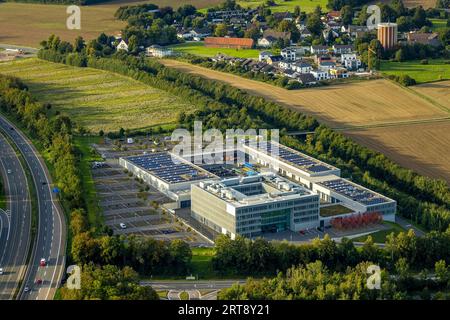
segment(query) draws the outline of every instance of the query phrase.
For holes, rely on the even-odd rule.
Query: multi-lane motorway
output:
[[[35,238],[31,257],[26,271],[23,288],[28,287],[29,290],[21,290],[18,298],[23,299],[43,300],[52,299],[64,273],[65,263],[66,237],[66,224],[64,215],[56,196],[53,192],[52,182],[46,166],[30,141],[11,123],[0,115],[0,128],[15,144],[23,156],[28,167],[31,173],[36,191],[38,214],[38,219],[37,234]],[[47,263],[46,267],[40,267],[39,264],[42,258],[46,259]],[[36,283],[38,279],[42,281],[41,285]]]
[[[3,178],[5,194],[7,195],[7,206],[6,211],[0,211],[0,266],[3,270],[3,274],[0,277],[0,300],[13,299],[18,291],[20,282],[24,275],[26,268],[26,261],[28,250],[30,244],[31,208],[28,187],[25,172],[18,157],[11,146],[7,142],[5,138],[0,134],[0,174]]]

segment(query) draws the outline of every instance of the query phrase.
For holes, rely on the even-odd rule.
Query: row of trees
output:
[[[174,275],[178,274],[185,275],[188,268],[192,257],[192,253],[188,244],[180,240],[175,240],[170,242],[158,241],[151,238],[132,235],[126,236],[100,235],[96,236],[90,229],[86,220],[86,216],[83,210],[76,210],[72,212],[70,222],[70,229],[73,237],[71,251],[72,258],[76,264],[83,265],[91,263],[102,266],[107,265],[113,265],[121,268],[129,266],[140,273],[145,275],[166,274]]]
[[[450,260],[450,228],[444,233],[432,232],[421,238],[416,237],[412,230],[406,233],[402,232],[397,235],[393,233],[387,237],[385,248],[376,247],[370,235],[361,248],[356,248],[351,240],[343,238],[339,244],[332,240],[327,234],[323,240],[315,239],[311,244],[293,245],[286,242],[269,242],[263,239],[257,239],[253,241],[240,237],[232,240],[225,236],[220,236],[216,241],[216,254],[212,261],[214,270],[223,275],[274,275],[279,272],[284,272],[292,266],[303,266],[319,259],[326,267],[336,271],[345,271],[348,266],[353,267],[362,262],[369,261],[393,271],[398,261],[404,259],[410,268],[414,270],[420,270],[424,268],[433,268],[436,262],[443,260],[448,264]]]
[[[88,264],[82,267],[81,280],[81,290],[72,290],[65,287],[60,289],[60,295],[63,300],[158,300],[160,296],[149,286],[141,286],[139,283],[139,276],[132,268],[128,267],[121,269],[112,265],[107,265],[99,267],[92,264]]]
[[[39,140],[43,147],[48,151],[49,161],[54,165],[56,183],[60,189],[63,197],[72,209],[82,205],[81,190],[81,183],[77,166],[77,161],[71,139],[72,123],[68,117],[61,115],[56,115],[50,118],[51,110],[51,105],[37,102],[28,91],[26,86],[18,79],[6,76],[0,75],[0,109],[4,112],[14,117],[29,131],[31,135]]]
[[[268,101],[261,97],[251,95],[226,84],[165,67],[156,60],[130,56],[120,56],[107,59],[83,55],[87,66],[119,73],[184,98],[199,107],[195,112],[186,111],[179,114],[178,119],[179,125],[191,129],[194,120],[203,121],[204,127],[223,130],[231,128],[280,128],[282,136],[285,131],[297,131],[302,130],[315,131],[314,135],[303,141],[287,136],[282,137],[282,142],[292,147],[334,164],[342,168],[344,173],[352,174],[354,180],[398,200],[399,213],[414,220],[430,230],[446,230],[450,222],[450,191],[445,181],[432,179],[419,175],[411,170],[400,167],[384,155],[357,144],[348,138],[319,123],[313,118]],[[57,62],[66,62],[67,57],[49,49],[39,51],[39,56]]]
[[[235,284],[231,288],[223,290],[219,293],[218,298],[224,300],[372,300],[376,299],[391,300],[417,299],[417,291],[421,299],[448,299],[449,278],[450,272],[445,262],[441,260],[435,264],[435,272],[438,280],[428,278],[427,273],[423,273],[423,277],[419,278],[414,277],[409,273],[408,266],[403,259],[396,264],[396,276],[392,277],[386,270],[381,270],[379,281],[379,287],[369,288],[368,283],[375,284],[374,278],[369,279],[370,274],[368,270],[371,263],[365,262],[359,264],[340,273],[332,271],[319,261],[300,266],[289,268],[284,276],[281,272],[274,278],[265,278],[261,280],[249,279],[244,285]]]

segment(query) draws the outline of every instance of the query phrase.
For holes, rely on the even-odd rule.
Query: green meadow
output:
[[[172,49],[177,52],[184,53],[192,54],[202,56],[211,57],[216,55],[220,53],[239,58],[258,58],[259,50],[253,49],[244,49],[222,48],[215,48],[205,47],[203,42],[188,42],[184,43],[171,46]]]
[[[450,79],[450,63],[445,63],[449,60],[439,59],[429,59],[427,64],[422,64],[420,60],[406,61],[402,62],[382,61],[381,64],[381,70],[383,74],[390,75],[395,75],[399,76],[403,74],[408,75],[416,80],[417,84],[441,80],[446,80]]]

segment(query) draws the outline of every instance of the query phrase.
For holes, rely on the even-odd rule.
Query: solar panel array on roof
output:
[[[145,155],[125,158],[130,162],[148,171],[155,176],[170,183],[175,183],[199,180],[206,178],[206,174],[198,170],[194,167],[185,163],[174,163],[170,154],[168,153],[157,153]]]
[[[319,162],[301,155],[301,154],[297,153],[286,148],[278,144],[278,153],[280,158],[285,161],[307,170],[314,173],[324,172],[332,169],[324,165]],[[267,149],[267,153],[271,153],[273,147],[273,143],[267,143],[267,148],[262,147],[261,149],[265,152]]]
[[[374,193],[361,188],[354,185],[344,180],[340,179],[335,179],[337,180],[332,180],[319,183],[319,184],[324,186],[353,200],[366,205],[371,205],[383,203],[388,201],[386,199],[379,196]]]

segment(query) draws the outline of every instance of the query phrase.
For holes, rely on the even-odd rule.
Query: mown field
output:
[[[404,126],[372,128],[345,132],[345,134],[357,142],[377,151],[381,152],[402,166],[412,169],[424,175],[445,180],[450,186],[450,120],[440,122],[417,124],[409,124]]]
[[[437,30],[441,29],[445,28],[447,24],[447,20],[443,19],[430,19],[430,20],[432,23],[432,30],[435,31],[439,31]]]
[[[446,108],[450,109],[450,80],[442,81],[430,83],[423,84],[411,87],[411,89],[419,94],[432,99],[439,104]]]
[[[169,123],[173,122],[179,111],[193,109],[193,106],[161,90],[153,88],[131,79],[112,73],[93,69],[72,67],[32,58],[24,60],[0,63],[0,73],[17,76],[24,80],[36,97],[43,102],[49,102],[54,106],[53,110],[67,114],[77,123],[94,132],[101,130],[107,131],[117,131],[120,127],[134,129]]]
[[[124,0],[116,0],[118,1],[107,2],[103,4],[86,6],[81,7],[81,30],[68,30],[66,26],[66,20],[68,16],[66,12],[67,5],[32,4],[24,3],[0,2],[0,43],[34,47],[38,47],[41,41],[48,38],[52,34],[57,34],[64,40],[71,41],[80,35],[87,39],[91,39],[95,38],[102,32],[113,35],[117,34],[125,26],[125,22],[114,19],[114,13],[120,6],[151,2],[163,6],[170,6],[177,7],[185,3],[190,3],[199,8],[215,5],[221,2],[221,0],[192,0],[188,1],[164,0],[140,1]]]
[[[391,75],[401,75],[403,74],[408,75],[416,80],[417,83],[423,83],[441,80],[446,80],[450,79],[450,63],[446,63],[446,60],[440,59],[429,59],[427,65],[421,64],[420,60],[409,61],[399,62],[383,61],[381,64],[381,70],[384,74]]]
[[[242,58],[258,58],[259,50],[253,49],[244,49],[222,48],[213,48],[205,47],[203,42],[187,42],[185,43],[171,46],[175,51],[183,53],[195,54],[195,55],[211,57],[216,55],[220,53],[235,57]]]

